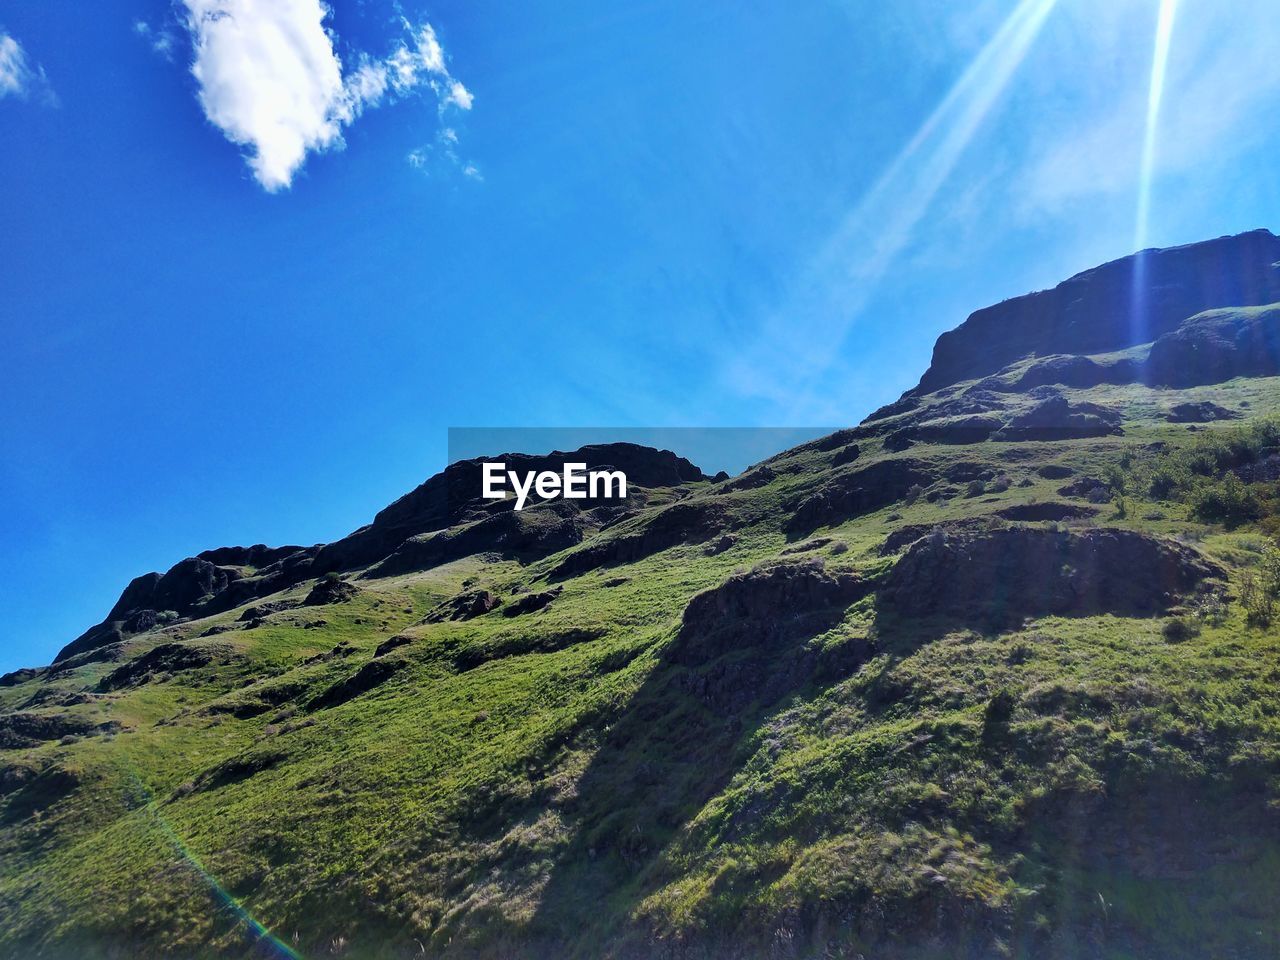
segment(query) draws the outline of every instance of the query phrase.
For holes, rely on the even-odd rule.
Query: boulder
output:
[[[399,659],[373,659],[363,665],[352,675],[331,685],[307,703],[307,707],[312,710],[333,707],[347,702],[380,686],[408,665],[406,661]]]
[[[1016,504],[996,511],[995,515],[1005,520],[1028,522],[1052,521],[1057,522],[1094,518],[1099,512],[1097,508],[1076,504],[1053,502]]]
[[[328,576],[320,578],[302,602],[308,606],[317,606],[349,602],[363,592],[356,585],[336,577]]]
[[[39,677],[43,671],[39,669],[31,668],[19,668],[19,669],[0,675],[0,687],[9,687],[18,685]]]
[[[114,721],[96,721],[90,718],[63,712],[55,713],[15,712],[0,715],[0,749],[19,749],[32,747],[68,736],[91,736],[116,732],[121,728],[119,723]]]
[[[498,595],[488,590],[479,589],[460,593],[440,603],[424,616],[422,622],[428,623],[469,620],[487,613],[501,605],[502,601]]]
[[[388,557],[372,568],[365,576],[384,577],[424,570],[468,556],[490,554],[531,562],[579,544],[594,526],[589,515],[578,508],[575,502],[561,500],[535,506],[518,512],[509,509],[469,524],[411,538],[405,541]]]
[[[1142,364],[1130,359],[1123,359],[1109,363],[1103,363],[1089,357],[1076,355],[1057,355],[1039,359],[1032,363],[1012,385],[1016,391],[1028,391],[1038,386],[1055,385],[1080,389],[1085,389],[1104,384],[1123,384],[1139,382],[1142,376]]]
[[[666,663],[685,671],[677,680],[683,690],[720,714],[738,714],[753,703],[774,701],[819,675],[846,675],[874,654],[869,640],[850,640],[821,648],[809,645],[807,641],[839,625],[848,607],[871,592],[871,584],[851,572],[827,572],[820,560],[778,563],[733,576],[719,586],[694,596],[686,607],[679,632],[663,653]]]
[[[317,571],[332,571],[367,566],[390,556],[409,539],[476,521],[488,515],[512,512],[512,501],[486,501],[481,498],[483,462],[501,462],[516,472],[562,471],[566,462],[585,463],[587,470],[619,469],[627,474],[629,501],[634,495],[631,488],[660,488],[709,480],[698,467],[673,453],[630,443],[587,445],[571,452],[555,451],[547,455],[503,454],[491,458],[462,460],[454,463],[378,513],[372,523],[321,549],[315,561]],[[601,505],[616,505],[615,500],[553,501],[586,511]]]
[[[540,610],[548,606],[562,591],[563,587],[557,587],[549,590],[524,594],[513,600],[502,608],[502,614],[507,617],[513,617]]]
[[[1243,416],[1240,413],[1223,407],[1210,401],[1181,403],[1173,406],[1165,413],[1165,418],[1168,422],[1177,423],[1198,423],[1239,419]]]

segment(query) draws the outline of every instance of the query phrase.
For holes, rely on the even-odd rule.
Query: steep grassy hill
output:
[[[776,456],[735,478],[711,477],[671,454],[618,444],[518,461],[539,468],[574,460],[625,466],[636,487],[628,502],[546,503],[519,513],[479,501],[476,463],[454,465],[334,545],[218,549],[134,581],[105,620],[69,645],[51,666],[0,677],[0,955],[15,957],[838,957],[1277,957],[1280,948],[1280,576],[1280,304],[1268,305],[1280,240],[1250,233],[1164,256],[1160,297],[1184,282],[1187,315],[1144,326],[1124,311],[1135,299],[1088,292],[1088,276],[1133,276],[1126,260],[1039,294],[980,312],[950,338],[922,386],[857,426]],[[1029,317],[1043,322],[1046,337],[1008,357],[1001,316],[1024,338]],[[1083,302],[1091,306],[1087,354],[1062,353]]]

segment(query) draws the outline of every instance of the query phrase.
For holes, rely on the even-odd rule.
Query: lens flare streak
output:
[[[813,382],[827,370],[858,315],[866,308],[881,278],[908,244],[970,143],[1007,88],[1057,4],[1057,0],[1021,0],[910,139],[821,248],[797,282],[787,305],[766,318],[754,349],[739,355],[729,366],[728,377],[739,387],[790,405],[797,416],[813,396],[795,393],[795,383]],[[796,324],[807,318],[813,329],[797,332]]]
[[[1135,251],[1131,316],[1130,320],[1133,342],[1145,342],[1149,339],[1146,296],[1146,258],[1144,253],[1148,240],[1152,186],[1154,174],[1159,121],[1163,99],[1169,54],[1178,0],[1160,0],[1156,30],[1139,175],[1134,246]]]
[[[245,930],[245,938],[249,943],[255,955],[274,958],[278,960],[303,960],[302,956],[279,939],[250,913],[236,898],[226,891],[205,866],[197,854],[189,848],[159,811],[157,802],[148,787],[135,777],[132,782],[143,798],[143,809],[153,824],[178,854],[195,872],[208,887],[215,898],[222,906]]]

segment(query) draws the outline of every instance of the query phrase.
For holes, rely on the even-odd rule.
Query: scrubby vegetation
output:
[[[1280,533],[1280,419],[1270,418],[1255,421],[1244,426],[1215,431],[1201,437],[1187,447],[1161,452],[1133,463],[1130,471],[1135,485],[1154,499],[1179,501],[1188,504],[1194,517],[1206,523],[1220,523],[1232,528],[1255,522],[1272,534]],[[1122,493],[1130,478],[1118,468],[1112,479],[1112,488]]]

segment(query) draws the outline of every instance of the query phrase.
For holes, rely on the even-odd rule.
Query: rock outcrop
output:
[[[408,539],[483,518],[487,515],[511,511],[510,501],[481,501],[483,460],[473,459],[455,462],[377,514],[372,523],[321,549],[315,561],[318,571],[341,570],[367,566],[389,556]],[[588,445],[571,452],[556,451],[547,455],[505,454],[488,459],[506,464],[508,470],[524,473],[532,471],[561,471],[567,462],[584,463],[587,470],[616,469],[627,473],[628,489],[669,487],[710,480],[698,467],[673,453],[627,443]],[[616,501],[589,500],[561,501],[587,510],[603,505],[616,505]]]
[[[164,643],[125,663],[111,672],[98,683],[99,692],[110,692],[147,683],[158,675],[194,669],[213,663],[215,651],[223,654],[229,653],[229,648],[220,648],[216,651],[212,648],[178,643]]]
[[[1242,415],[1238,411],[1230,410],[1210,401],[1181,403],[1173,406],[1166,412],[1165,420],[1174,423],[1199,423],[1240,419]]]
[[[693,667],[740,648],[774,644],[799,636],[811,635],[838,622],[846,608],[870,592],[870,584],[854,574],[829,572],[819,560],[809,560],[776,564],[732,576],[721,585],[694,596],[684,610],[680,631],[666,655],[671,662]]]
[[[1213,308],[1266,305],[1280,301],[1280,237],[1261,230],[1175,248],[1146,251],[1082,272],[1050,290],[1021,296],[975,312],[958,328],[942,335],[936,344],[931,365],[911,394],[920,395],[963,380],[983,377],[1027,356],[1054,354],[1084,355],[1119,350],[1151,341],[1176,329],[1184,319]],[[1133,295],[1140,260],[1144,296]]]
[[[637,527],[613,533],[567,555],[552,571],[552,578],[561,579],[604,567],[633,562],[678,545],[705,542],[724,530],[731,523],[727,507],[718,500],[678,502],[658,511]]]
[[[892,570],[881,599],[893,611],[914,617],[935,615],[997,626],[1015,622],[1025,617],[1049,615],[1082,616],[1106,613],[1127,616],[1145,616],[1165,611],[1196,591],[1208,580],[1225,578],[1225,572],[1193,550],[1178,543],[1126,530],[1101,528],[1067,532],[1033,527],[1013,527],[980,531],[938,531],[914,542]]]
[[[1157,339],[1152,347],[1145,366],[1145,378],[1153,385],[1179,388],[1224,382],[1237,377],[1267,377],[1280,375],[1280,304],[1262,308],[1213,310],[1192,317],[1173,331]]]
[[[489,590],[479,589],[461,593],[442,602],[424,616],[423,622],[430,623],[449,621],[462,621],[469,620],[487,613],[501,605],[502,601],[498,595]]]
[[[991,439],[999,441],[1054,441],[1122,434],[1121,417],[1117,411],[1094,404],[1071,404],[1062,396],[1054,396],[1044,400],[1027,412],[1011,418]]]

